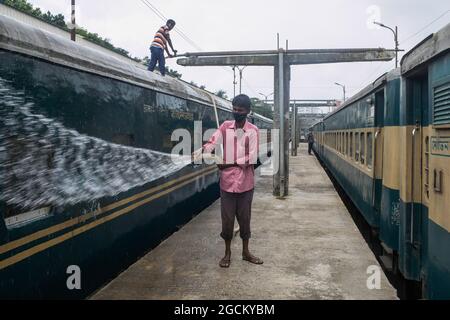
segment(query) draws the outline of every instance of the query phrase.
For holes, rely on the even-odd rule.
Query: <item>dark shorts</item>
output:
[[[232,240],[234,229],[234,222],[236,217],[240,227],[240,237],[244,240],[249,240],[251,236],[250,222],[251,220],[251,210],[254,190],[242,193],[229,193],[221,190],[221,207],[222,229],[221,237],[225,240]]]

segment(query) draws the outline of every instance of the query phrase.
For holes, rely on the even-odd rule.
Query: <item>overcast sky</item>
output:
[[[179,53],[201,51],[276,49],[276,33],[280,33],[282,45],[288,38],[290,49],[381,47],[394,48],[393,35],[388,29],[375,29],[370,21],[377,19],[389,26],[399,25],[400,48],[408,50],[428,35],[438,30],[450,22],[450,2],[446,0],[350,0],[279,0],[275,1],[241,0],[218,1],[214,0],[147,0],[166,17],[177,21],[177,27],[193,41],[198,48],[194,47],[172,30],[172,37],[175,48]],[[149,46],[156,30],[165,23],[140,0],[77,0],[77,24],[111,40],[113,44],[129,51],[133,56],[142,57],[149,55]],[[352,95],[393,67],[395,62],[361,62],[357,63],[299,66],[293,67],[291,86],[291,98],[304,99],[342,99],[342,89],[333,83],[339,82],[347,86],[348,96]],[[176,59],[170,59],[167,66],[182,73],[183,79],[205,85],[209,91],[225,90],[229,96],[233,96],[233,74],[228,67],[183,67],[176,65]],[[248,67],[244,72],[243,92],[256,97],[260,93],[269,94],[273,92],[273,69],[269,67]],[[70,15],[70,0],[28,0],[41,9],[64,14],[69,21]]]

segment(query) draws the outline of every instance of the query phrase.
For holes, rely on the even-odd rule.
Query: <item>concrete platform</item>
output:
[[[299,157],[291,158],[290,196],[285,200],[277,200],[272,195],[272,177],[258,178],[252,214],[252,239],[250,244],[254,254],[266,261],[262,266],[251,265],[241,259],[241,241],[238,237],[233,240],[233,251],[230,269],[221,269],[218,264],[224,253],[223,241],[219,237],[221,227],[220,216],[220,203],[216,202],[184,227],[94,295],[92,299],[233,299],[397,299],[396,292],[381,270],[381,288],[372,290],[367,288],[367,269],[371,266],[380,266],[362,237],[329,179],[315,157],[307,155],[306,147],[302,144]]]

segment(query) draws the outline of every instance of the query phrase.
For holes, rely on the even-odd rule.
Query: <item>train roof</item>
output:
[[[325,116],[324,120],[330,117],[351,105],[357,101],[358,101],[370,94],[376,91],[386,83],[386,82],[391,81],[400,77],[400,67],[389,72],[384,74],[374,81],[348,100],[341,106],[337,109]]]
[[[407,74],[414,71],[418,69],[429,61],[445,52],[449,51],[450,47],[450,23],[443,28],[437,32],[429,36],[422,41],[407,53],[403,56],[401,63],[401,71],[402,75]]]
[[[228,111],[232,110],[231,102],[173,77],[163,77],[158,74],[148,71],[145,66],[132,60],[127,61],[82,45],[58,35],[34,27],[5,16],[0,15],[0,49],[16,52],[60,65],[79,70],[130,83],[139,86],[187,99],[211,106],[217,105],[217,107]],[[273,121],[258,114],[254,114],[255,117],[265,121]]]

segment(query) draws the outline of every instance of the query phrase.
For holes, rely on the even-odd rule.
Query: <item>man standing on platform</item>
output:
[[[312,155],[312,151],[315,140],[314,141],[314,136],[311,130],[310,129],[308,136],[307,135],[308,147],[308,151],[309,155]]]
[[[239,95],[232,101],[234,121],[225,121],[213,135],[209,141],[203,146],[202,151],[206,153],[210,153],[214,150],[220,150],[222,145],[224,151],[222,164],[217,164],[220,172],[221,206],[222,229],[221,236],[225,242],[225,256],[220,262],[221,268],[229,268],[231,260],[231,242],[233,237],[235,216],[240,226],[240,236],[243,242],[243,247],[242,256],[243,260],[255,264],[263,264],[262,260],[252,255],[249,250],[249,241],[251,237],[251,230],[250,226],[251,218],[251,210],[255,184],[254,179],[255,170],[254,166],[257,165],[259,141],[259,129],[254,125],[247,121],[247,117],[251,110],[251,101],[249,97],[245,95]]]

